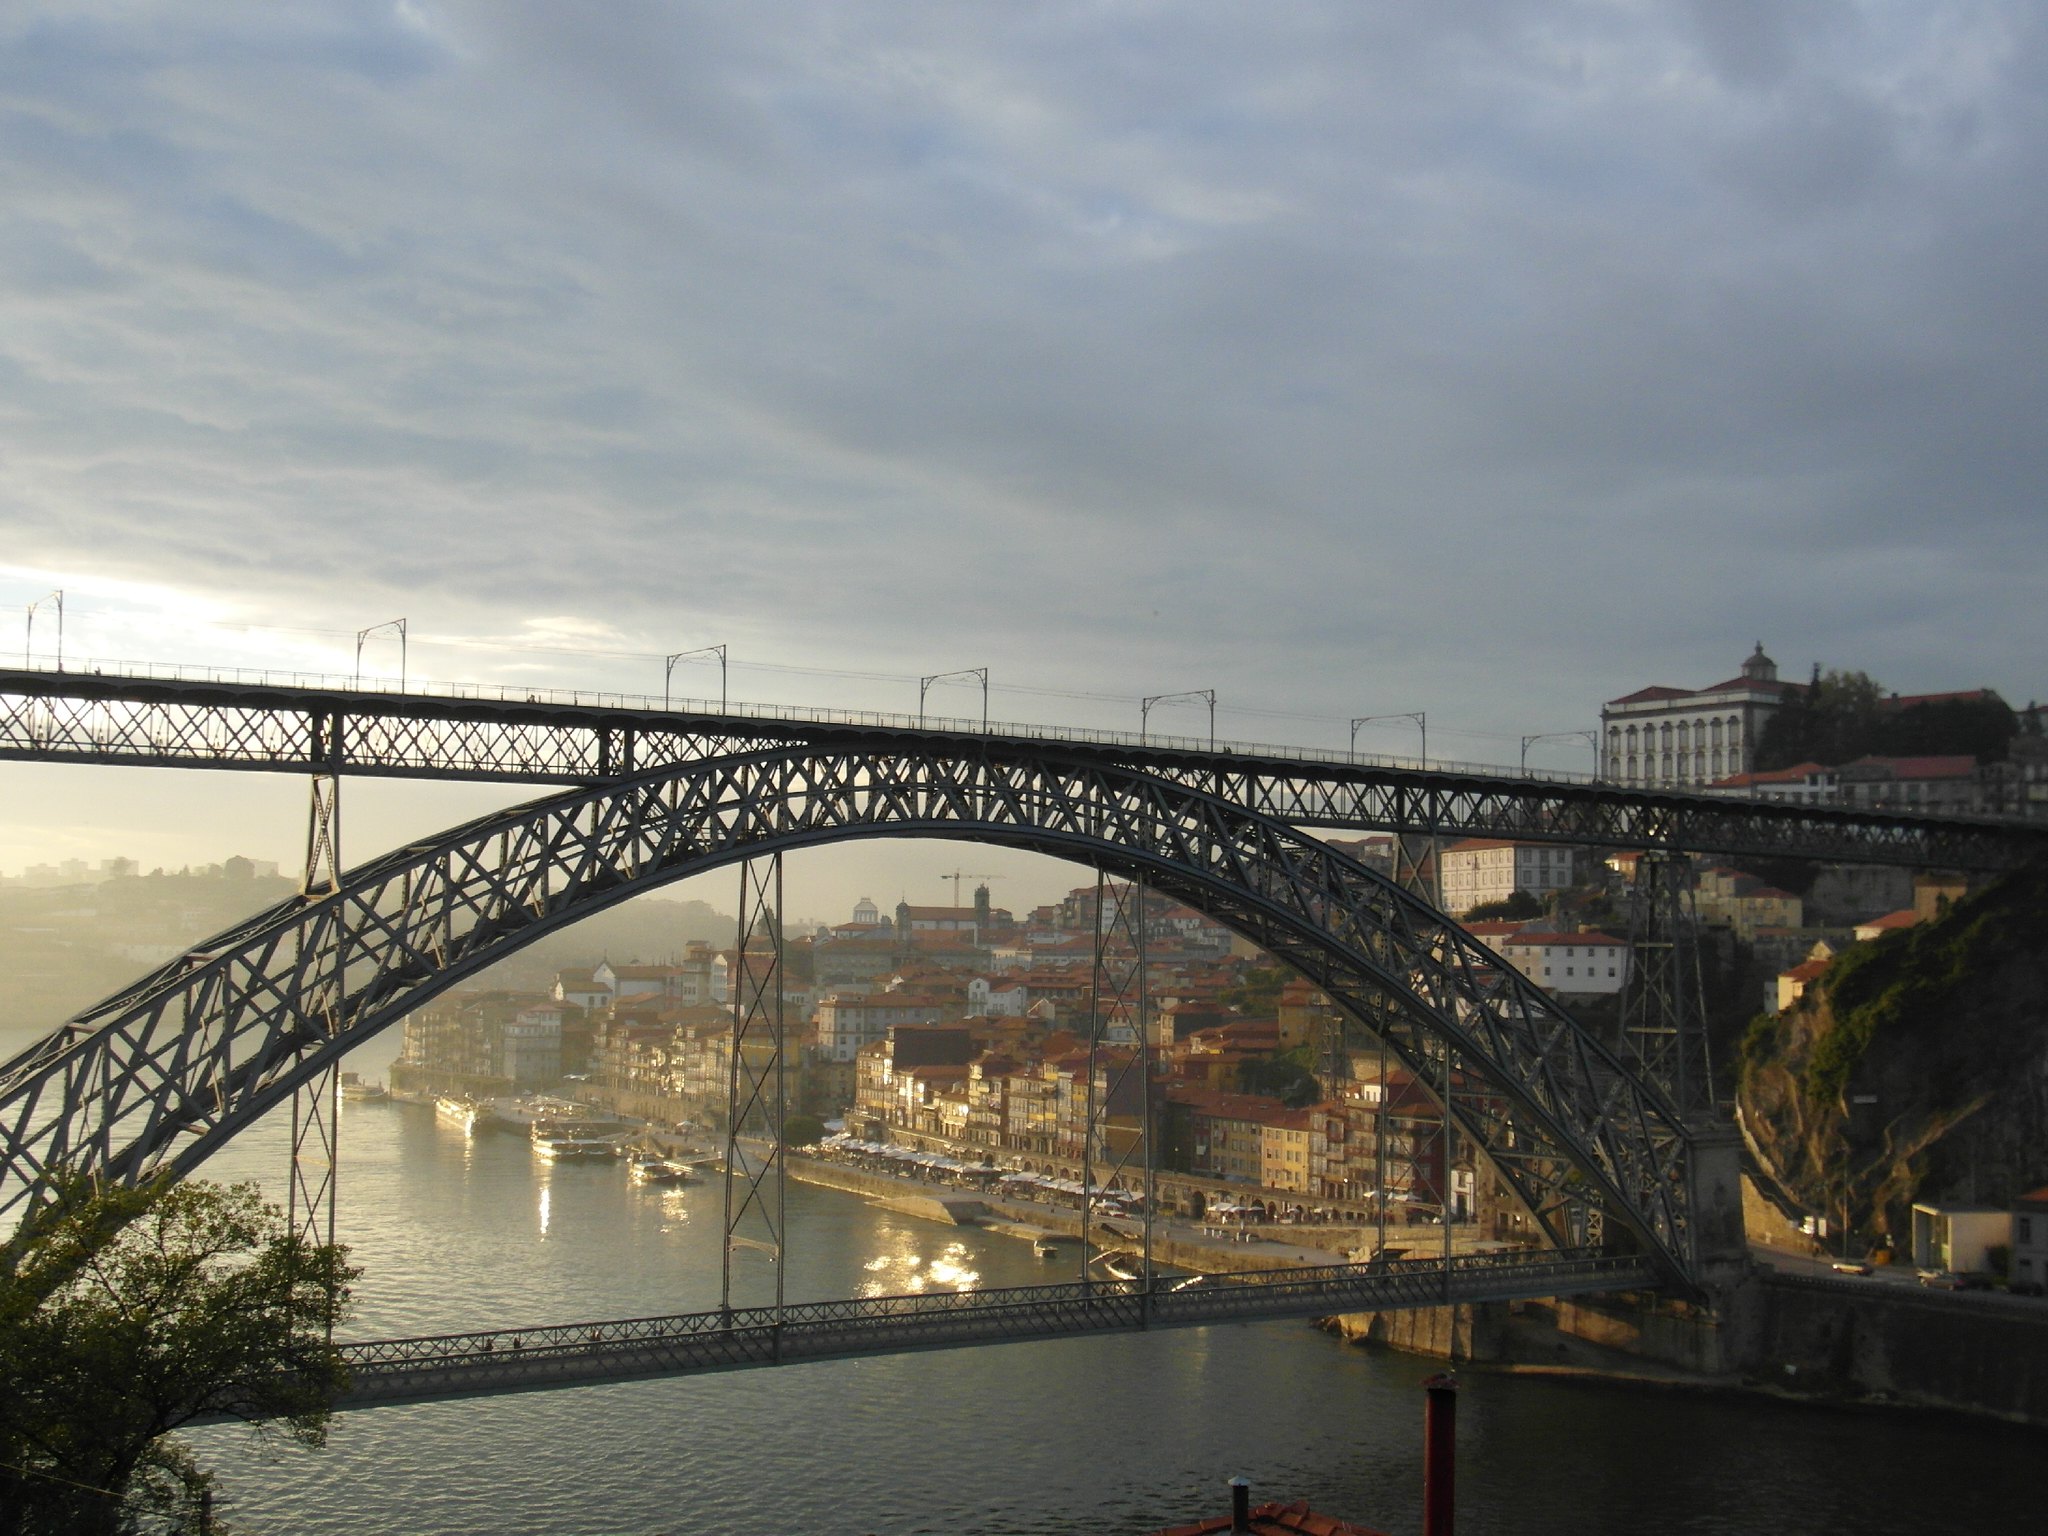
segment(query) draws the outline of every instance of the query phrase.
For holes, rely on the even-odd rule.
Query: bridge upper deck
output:
[[[345,680],[0,669],[0,759],[582,785],[710,755],[802,743],[886,756],[893,745],[955,743],[963,754],[1107,760],[1203,789],[1288,823],[1305,827],[1495,837],[1604,846],[1997,870],[2048,853],[2048,824],[1795,805],[1701,793],[1631,790],[1575,775],[1346,755],[1259,744],[781,707],[666,705],[635,696],[434,685],[433,692],[347,686]]]

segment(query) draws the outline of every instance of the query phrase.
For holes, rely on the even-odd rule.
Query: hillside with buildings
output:
[[[1760,643],[1731,679],[1701,688],[1653,684],[1609,701],[1601,708],[1601,776],[1612,783],[1647,788],[1677,788],[1811,804],[2036,816],[2048,815],[2048,710],[2036,702],[2015,710],[1992,688],[1900,696],[1861,672],[1815,669],[1804,684],[1785,680]]]
[[[1974,896],[1952,901],[1938,891],[1919,906],[1858,927],[1855,941],[1786,978],[1780,1010],[1757,1017],[1742,1045],[1739,1104],[1744,1129],[1767,1177],[1800,1207],[1847,1219],[1854,1246],[1886,1245],[1905,1253],[1915,1202],[2003,1208],[2048,1179],[2048,870],[2016,874]]]

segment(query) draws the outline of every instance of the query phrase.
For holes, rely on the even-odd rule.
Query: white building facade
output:
[[[1459,915],[1481,904],[1505,900],[1518,890],[1539,898],[1548,893],[1574,884],[1574,852],[1569,848],[1499,839],[1466,838],[1445,848],[1439,855],[1442,898],[1446,911]]]
[[[941,1023],[950,1011],[942,1001],[887,992],[864,996],[828,995],[818,1002],[815,1014],[817,1054],[823,1059],[839,1062],[853,1062],[862,1048],[884,1038],[889,1030],[898,1025],[923,1025]]]
[[[1627,983],[1630,950],[1626,941],[1600,932],[1557,933],[1525,930],[1497,941],[1493,947],[1521,974],[1547,991],[1599,995],[1619,995]]]
[[[1754,769],[1756,745],[1765,722],[1799,686],[1778,680],[1776,663],[1763,652],[1760,642],[1735,678],[1698,691],[1655,685],[1606,703],[1601,712],[1603,777],[1622,786],[1649,788],[1693,788]]]

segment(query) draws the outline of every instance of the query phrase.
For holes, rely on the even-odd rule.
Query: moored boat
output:
[[[476,1120],[476,1108],[467,1100],[444,1095],[435,1101],[437,1117],[444,1123],[460,1130],[467,1136],[474,1131]]]
[[[1111,1251],[1098,1256],[1095,1261],[1107,1276],[1118,1280],[1133,1281],[1141,1278],[1142,1259],[1138,1254],[1119,1251]]]
[[[702,1177],[688,1165],[665,1158],[647,1158],[634,1161],[631,1172],[635,1182],[658,1185],[679,1185],[703,1183]]]
[[[618,1144],[608,1139],[566,1136],[536,1136],[533,1141],[533,1151],[546,1161],[556,1162],[616,1160],[620,1152]]]

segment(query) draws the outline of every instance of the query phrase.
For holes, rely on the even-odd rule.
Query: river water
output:
[[[238,1529],[278,1533],[410,1532],[425,1536],[651,1536],[655,1533],[1137,1533],[1227,1510],[1227,1477],[1250,1477],[1256,1498],[1289,1498],[1394,1533],[1419,1528],[1422,1381],[1437,1363],[1346,1345],[1301,1323],[1274,1323],[1132,1337],[1022,1344],[340,1414],[323,1450],[262,1446],[230,1427],[192,1433],[200,1459],[220,1472]],[[2040,1529],[2042,1437],[1935,1416],[1847,1413],[1738,1396],[1689,1395],[1466,1372],[1460,1402],[1459,1531],[1527,1536],[1604,1531],[1932,1533],[1972,1522]],[[612,1165],[543,1165],[516,1136],[461,1137],[422,1106],[346,1105],[340,1227],[363,1269],[351,1337],[641,1316],[717,1305],[721,1186],[643,1189]],[[789,1300],[1051,1279],[1026,1242],[884,1212],[851,1195],[791,1185]],[[205,1174],[281,1187],[287,1140],[275,1117],[216,1158]],[[764,1257],[742,1254],[740,1279],[761,1299],[773,1282]]]

